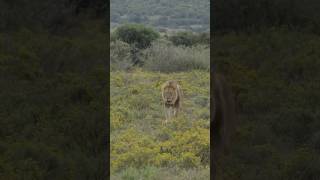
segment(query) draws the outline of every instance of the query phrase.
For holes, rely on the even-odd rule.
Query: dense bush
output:
[[[195,44],[195,37],[194,37],[195,35],[191,32],[179,32],[176,34],[169,37],[170,41],[172,41],[174,45],[179,46],[177,45],[191,46]]]
[[[193,46],[198,45],[200,44],[209,46],[210,42],[210,34],[208,33],[195,33],[188,31],[184,31],[174,34],[170,35],[169,38],[170,41],[173,42],[174,45],[179,46],[181,45],[190,47]]]
[[[148,41],[149,45],[144,47],[144,49],[136,49],[136,42],[140,42],[141,39],[149,37],[149,32],[145,31],[132,30],[138,27],[138,29],[145,28],[143,25],[126,25],[118,28],[113,32],[111,33],[110,54],[111,70],[127,70],[138,64],[145,70],[165,72],[172,72],[187,71],[199,69],[208,71],[210,66],[210,53],[209,44],[210,38],[208,33],[195,33],[187,32],[174,34],[169,36],[165,35],[156,40]],[[141,43],[144,44],[145,40],[142,40]],[[130,40],[131,34],[133,38]],[[123,34],[124,38],[121,38]]]
[[[112,71],[115,70],[124,70],[128,69],[131,65],[132,64],[131,59],[131,49],[130,45],[124,42],[117,40],[110,43],[110,68]]]
[[[145,69],[154,71],[167,72],[192,71],[190,70],[202,70],[209,71],[210,65],[210,49],[200,45],[193,47],[178,47],[159,42],[155,42],[152,46],[144,51],[143,60],[145,63]]]
[[[118,39],[129,44],[138,48],[143,49],[149,47],[153,41],[159,38],[159,33],[151,28],[150,27],[146,27],[140,24],[127,24],[117,28],[115,32],[117,39]]]

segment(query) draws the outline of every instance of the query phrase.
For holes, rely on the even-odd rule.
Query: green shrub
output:
[[[124,42],[117,40],[110,43],[110,68],[112,71],[115,70],[125,70],[130,67],[132,63],[131,60],[131,56],[130,49],[131,51],[130,45]]]
[[[115,32],[118,39],[131,45],[133,45],[137,47],[138,48],[142,49],[146,48],[150,46],[152,41],[156,40],[160,36],[158,32],[154,31],[153,29],[149,27],[145,27],[144,25],[140,24],[127,24],[117,28]]]
[[[192,32],[184,31],[182,32],[178,32],[178,33],[173,35],[169,37],[169,40],[173,42],[173,44],[177,46],[181,45],[185,46],[189,46],[189,47],[194,45],[196,41],[195,36]]]
[[[121,135],[111,140],[111,167],[112,171],[116,171],[125,167],[143,167],[149,164],[153,161],[153,158],[158,151],[158,150],[154,141],[151,137],[141,133],[133,129],[130,129],[123,131]]]
[[[210,67],[210,49],[203,47],[205,46],[189,47],[177,47],[168,45],[158,42],[156,42],[149,48],[144,51],[144,55],[143,59],[145,63],[145,69],[153,71],[158,71],[167,73],[170,72],[176,72],[196,70],[202,70],[209,71]]]
[[[176,46],[185,46],[189,47],[199,45],[204,45],[209,46],[210,42],[210,34],[206,32],[202,33],[196,33],[188,31],[181,31],[183,32],[179,32],[170,36],[169,35],[169,40]]]

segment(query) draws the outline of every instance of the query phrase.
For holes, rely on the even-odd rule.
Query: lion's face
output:
[[[167,103],[165,104],[174,104],[177,96],[176,90],[172,87],[166,87],[164,90],[164,94],[163,92],[165,102]]]

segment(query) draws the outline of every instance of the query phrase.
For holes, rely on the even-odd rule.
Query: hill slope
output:
[[[143,0],[111,0],[111,25],[114,26],[118,24],[122,24],[126,22],[133,23],[140,23],[160,28],[181,29],[185,29],[197,31],[205,31],[209,30],[210,18],[210,2],[206,0],[151,0],[147,1]]]
[[[209,175],[209,94],[210,76],[208,72],[200,71],[195,71],[179,73],[165,74],[137,70],[133,72],[111,72],[111,90],[110,94],[111,100],[111,167],[114,178],[124,176],[130,168],[142,169],[148,167],[154,167],[154,172],[149,176],[173,179],[183,177],[182,172],[189,173],[208,179]],[[179,81],[183,89],[185,97],[183,104],[183,110],[180,116],[176,119],[174,119],[165,126],[162,124],[164,117],[161,100],[160,87],[162,83],[170,79],[175,79]],[[175,172],[164,170],[167,168],[177,168]],[[116,175],[115,176],[115,172],[120,172]]]

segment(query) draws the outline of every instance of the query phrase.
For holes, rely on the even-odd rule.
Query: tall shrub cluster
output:
[[[113,70],[125,70],[129,69],[139,63],[141,68],[151,71],[169,72],[188,71],[194,70],[196,69],[208,71],[210,67],[209,53],[210,51],[209,46],[210,38],[208,33],[179,32],[174,34],[166,35],[161,35],[156,31],[150,28],[148,28],[140,24],[127,24],[116,28],[111,35],[112,39],[111,46],[111,64]]]

